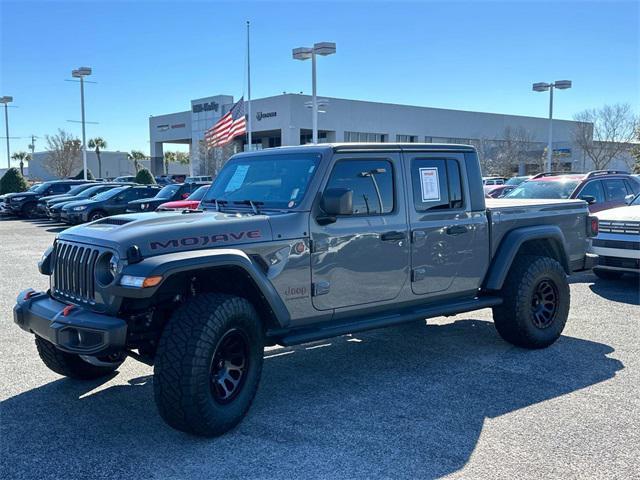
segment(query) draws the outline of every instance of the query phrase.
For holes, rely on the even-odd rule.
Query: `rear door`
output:
[[[419,296],[460,295],[476,291],[488,266],[489,248],[487,218],[485,210],[472,212],[469,203],[469,190],[463,153],[408,153],[404,153],[409,199],[408,204],[411,240],[411,279],[412,291]]]
[[[313,215],[310,219],[310,229],[312,244],[311,265],[313,288],[313,304],[316,309],[323,310],[387,301],[397,297],[408,278],[409,257],[408,234],[404,196],[402,188],[402,167],[399,153],[373,153],[335,155],[329,175],[321,192],[328,188],[345,188],[353,190],[353,215],[338,216],[336,221],[327,225],[319,225]]]

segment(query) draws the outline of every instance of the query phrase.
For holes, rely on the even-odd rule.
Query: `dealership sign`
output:
[[[160,132],[166,131],[170,129],[174,129],[185,128],[186,124],[184,123],[180,123],[178,124],[171,124],[173,125],[165,124],[159,125],[156,127],[158,131],[162,131]]]
[[[261,121],[264,118],[276,117],[277,116],[277,112],[261,112],[261,111],[256,113],[256,117],[257,121]]]
[[[205,111],[213,111],[217,112],[219,109],[219,104],[216,102],[204,102],[206,103],[192,105],[192,109],[193,113],[199,113]]]

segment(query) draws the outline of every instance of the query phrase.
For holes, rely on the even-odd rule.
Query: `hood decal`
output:
[[[161,241],[150,241],[149,246],[151,250],[156,250],[173,249],[182,247],[205,246],[212,244],[217,244],[229,242],[238,242],[242,240],[257,239],[263,238],[262,232],[258,229],[253,230],[212,234],[211,235],[197,236],[192,236]]]

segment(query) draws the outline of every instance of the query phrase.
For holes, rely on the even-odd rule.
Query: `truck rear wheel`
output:
[[[567,321],[570,303],[570,291],[565,272],[561,265],[553,258],[529,255],[524,255],[516,258],[508,274],[502,291],[503,303],[499,306],[493,308],[493,316],[496,329],[503,339],[517,346],[534,349],[547,347],[556,341],[561,334]]]
[[[218,436],[235,427],[242,419],[250,407],[256,393],[262,369],[264,338],[260,319],[250,302],[237,296],[218,294],[205,294],[195,298],[176,310],[166,325],[158,346],[154,369],[154,396],[160,415],[171,427],[189,433],[204,436]]]
[[[99,378],[110,374],[118,368],[125,359],[120,356],[116,356],[112,359],[104,359],[84,358],[79,355],[69,353],[61,351],[48,341],[36,335],[35,340],[37,349],[40,357],[47,367],[58,374],[68,377],[81,380],[89,380]]]

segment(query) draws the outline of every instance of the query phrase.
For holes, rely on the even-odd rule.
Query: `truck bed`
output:
[[[508,199],[485,199],[490,232],[491,257],[493,257],[505,234],[515,228],[537,225],[557,225],[563,231],[570,262],[577,262],[583,257],[587,240],[587,218],[589,214],[587,203],[581,200],[531,199]]]

